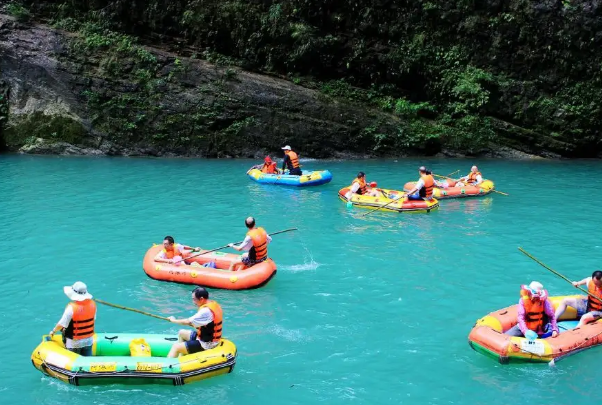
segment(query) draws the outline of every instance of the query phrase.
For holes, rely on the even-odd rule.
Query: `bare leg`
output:
[[[561,302],[555,312],[555,316],[557,320],[559,319],[561,315],[565,312],[567,306],[570,306],[576,309],[579,307],[575,298],[566,298],[561,301]]]
[[[188,354],[185,343],[186,341],[190,340],[191,334],[191,330],[180,330],[178,333],[179,342],[172,345],[167,357],[170,358],[175,358],[180,355],[184,355]]]

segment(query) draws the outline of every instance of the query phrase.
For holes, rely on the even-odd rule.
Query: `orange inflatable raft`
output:
[[[602,319],[584,326],[577,328],[578,318],[576,310],[569,306],[558,321],[560,333],[556,338],[549,337],[541,339],[529,340],[522,337],[515,337],[503,334],[517,324],[518,304],[509,307],[493,312],[477,321],[470,333],[468,338],[470,346],[476,351],[498,360],[502,364],[521,362],[550,362],[592,347],[602,344]],[[555,309],[564,297],[550,297]]]
[[[435,186],[433,189],[433,196],[438,199],[460,198],[467,197],[478,197],[490,194],[495,188],[494,183],[490,180],[483,180],[483,182],[477,186],[467,185],[460,187],[456,187],[440,188]],[[409,182],[404,185],[404,191],[408,192],[412,190],[416,183],[414,182]]]
[[[272,259],[268,259],[249,268],[236,271],[227,270],[232,262],[238,259],[240,255],[218,252],[213,252],[186,259],[186,257],[197,255],[202,252],[185,254],[185,258],[190,264],[182,263],[178,265],[157,262],[153,259],[163,249],[162,245],[155,245],[148,250],[143,261],[143,269],[148,276],[156,280],[198,285],[212,288],[238,290],[257,288],[267,284],[277,271],[276,265]],[[217,268],[205,267],[203,265],[210,262],[214,262]]]

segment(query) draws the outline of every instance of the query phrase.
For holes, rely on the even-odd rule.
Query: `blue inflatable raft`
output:
[[[266,174],[257,169],[250,169],[246,174],[253,180],[262,184],[271,184],[301,187],[312,186],[316,186],[328,183],[332,180],[332,175],[328,170],[318,171],[302,171],[302,176],[297,176],[285,174]]]

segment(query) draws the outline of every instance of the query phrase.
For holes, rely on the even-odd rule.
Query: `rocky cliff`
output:
[[[67,34],[42,25],[20,23],[10,17],[0,15],[0,69],[2,73],[2,89],[8,96],[8,117],[3,136],[8,149],[39,153],[133,155],[250,156],[278,150],[285,144],[293,144],[307,156],[322,157],[344,155],[346,151],[368,156],[373,153],[374,139],[361,131],[371,126],[378,131],[392,131],[400,120],[394,116],[330,98],[317,91],[298,86],[288,81],[229,68],[220,68],[204,61],[178,57],[155,49],[131,45],[125,50],[92,50],[84,57],[75,55],[69,47],[81,45]]]
[[[594,50],[602,43],[599,3],[595,1],[572,3],[508,1],[487,2],[479,6],[461,2],[409,2],[404,6],[372,0],[361,6],[330,0],[316,9],[307,2],[199,1],[174,0],[161,5],[159,0],[132,4],[122,0],[96,0],[75,5],[59,1],[23,2],[29,9],[14,2],[0,18],[0,147],[23,152],[128,155],[253,156],[280,151],[280,145],[291,144],[306,157],[397,156],[408,154],[478,154],[492,156],[542,156],[597,157],[602,150],[601,136],[602,112],[599,101],[601,55]]]

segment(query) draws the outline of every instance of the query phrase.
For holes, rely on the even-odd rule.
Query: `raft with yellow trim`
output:
[[[394,202],[394,197],[404,193],[396,190],[375,188],[380,194],[377,198],[369,195],[364,195],[352,194],[350,201],[354,207],[362,208],[375,209],[383,206],[382,211],[397,212],[428,213],[439,208],[439,203],[434,197],[431,201],[415,200],[406,200],[403,198]],[[350,188],[349,186],[339,190],[338,195],[342,201],[348,202],[346,195]]]
[[[156,262],[153,258],[163,249],[162,245],[155,245],[148,250],[143,260],[143,269],[149,277],[157,280],[196,285],[221,289],[238,290],[258,288],[268,283],[276,273],[277,269],[275,262],[270,258],[243,270],[231,271],[227,270],[231,263],[239,259],[240,255],[220,252],[213,252],[186,259],[187,257],[197,255],[203,252],[193,253],[187,253],[184,257],[190,264],[182,263],[178,265]],[[203,265],[211,262],[215,263],[217,268],[205,267]]]
[[[494,183],[490,180],[483,180],[483,182],[477,186],[468,185],[461,187],[453,187],[445,188],[433,187],[433,196],[438,199],[460,198],[467,197],[480,197],[491,193],[495,188]],[[404,185],[404,191],[408,192],[412,190],[416,183],[414,182],[409,182]]]
[[[158,384],[181,385],[232,372],[236,361],[237,351],[236,347],[230,340],[222,339],[216,348],[175,358],[166,358],[172,345],[178,341],[177,335],[106,333],[94,335],[93,356],[82,356],[67,350],[64,346],[60,335],[55,335],[51,341],[47,335],[32,353],[31,358],[34,367],[49,376],[74,385],[99,385],[120,383],[129,384]],[[143,338],[150,348],[149,357],[131,356],[130,344],[136,339]]]
[[[560,333],[556,338],[549,337],[542,339],[531,340],[521,337],[515,337],[503,334],[517,324],[518,304],[491,313],[477,321],[470,333],[468,338],[470,346],[476,351],[497,360],[502,364],[525,362],[549,362],[601,344],[602,340],[602,319],[578,328],[578,315],[574,308],[568,307],[558,322]],[[583,296],[567,296],[549,297],[555,309],[564,298],[583,297]]]
[[[251,179],[259,183],[300,187],[311,186],[316,186],[328,183],[332,180],[332,176],[331,172],[327,170],[317,171],[311,171],[303,170],[301,176],[289,175],[287,170],[284,174],[270,174],[261,172],[259,169],[251,169],[246,173]]]

